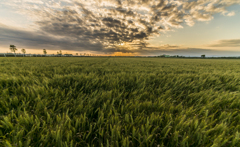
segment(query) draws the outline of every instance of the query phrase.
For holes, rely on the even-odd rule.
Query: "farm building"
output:
[[[170,57],[170,55],[168,55],[163,54],[163,55],[158,56],[160,57]]]
[[[68,57],[72,57],[74,55],[70,54],[64,54],[64,56]]]

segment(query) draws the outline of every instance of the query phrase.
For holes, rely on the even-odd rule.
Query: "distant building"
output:
[[[163,54],[163,55],[158,56],[160,57],[170,57],[170,55],[168,55]]]
[[[74,55],[70,54],[64,54],[64,56],[68,57],[72,57]]]

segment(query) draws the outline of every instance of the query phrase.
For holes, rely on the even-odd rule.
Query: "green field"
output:
[[[240,60],[214,59],[176,59],[154,58],[88,57],[76,58],[53,57],[45,58],[26,58],[0,58],[0,146],[17,147],[65,147],[69,146],[90,147],[158,147],[236,147],[240,147]]]

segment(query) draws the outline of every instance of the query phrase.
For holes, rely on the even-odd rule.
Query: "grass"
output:
[[[19,147],[32,146],[44,147],[48,146],[67,147],[81,146],[110,147],[130,147],[134,146],[147,147],[236,147],[240,146],[240,71],[240,60],[200,59],[174,59],[152,58],[99,58],[95,57],[87,58],[26,58],[0,58],[0,146],[15,146]]]

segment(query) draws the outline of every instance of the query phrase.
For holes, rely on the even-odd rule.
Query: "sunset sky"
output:
[[[209,56],[240,56],[240,0],[0,0],[0,53],[10,52],[9,45],[14,44],[18,49],[17,53],[24,47],[28,53],[42,53],[42,49],[46,48],[49,54],[56,53],[59,49],[66,53],[83,53],[103,55],[158,55],[162,54],[192,56],[199,56],[202,54]]]

